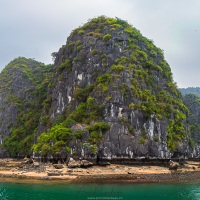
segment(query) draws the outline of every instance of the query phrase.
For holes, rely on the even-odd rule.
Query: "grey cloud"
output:
[[[116,16],[125,20],[141,31],[142,34],[155,42],[155,45],[164,50],[166,58],[171,67],[174,74],[174,79],[180,87],[193,86],[200,86],[200,82],[198,79],[198,63],[200,63],[200,58],[198,55],[200,39],[200,15],[199,11],[200,1],[194,0],[187,1],[185,0],[125,0],[83,0],[75,0],[71,1],[65,0],[10,0],[0,0],[0,67],[1,69],[10,61],[16,57],[21,56],[30,57],[46,63],[51,63],[51,53],[58,50],[65,42],[71,31],[84,23],[89,19],[101,15],[112,17]]]

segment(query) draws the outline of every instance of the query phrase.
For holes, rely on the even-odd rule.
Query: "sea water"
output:
[[[0,200],[200,200],[200,183],[190,183],[165,184],[62,184],[56,183],[50,184],[42,183],[38,184],[32,183],[18,183],[0,182]]]

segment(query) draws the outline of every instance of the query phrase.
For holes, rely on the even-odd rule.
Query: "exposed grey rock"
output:
[[[48,176],[60,176],[62,174],[60,172],[56,171],[54,172],[47,172]]]
[[[87,168],[93,166],[93,163],[86,160],[81,160],[80,165],[82,167]]]
[[[54,166],[53,164],[54,168],[59,169],[63,169],[65,167],[61,164],[54,164]]]
[[[81,166],[80,162],[79,161],[71,160],[73,161],[69,161],[68,166],[68,168],[76,168]]]

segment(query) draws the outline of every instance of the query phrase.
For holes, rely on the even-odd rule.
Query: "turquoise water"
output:
[[[0,200],[160,200],[200,200],[200,183],[192,184],[141,184],[137,185],[125,184],[122,185],[118,184],[93,184],[83,185],[61,184],[32,184],[12,183],[0,182]]]

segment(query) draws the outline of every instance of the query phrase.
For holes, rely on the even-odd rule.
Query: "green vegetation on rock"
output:
[[[38,125],[39,120],[43,106],[43,102],[46,100],[47,94],[48,85],[51,77],[50,74],[52,69],[53,69],[51,65],[45,65],[36,61],[32,59],[28,59],[20,57],[10,62],[2,72],[0,76],[0,82],[2,83],[1,92],[6,100],[7,98],[9,103],[5,106],[13,105],[12,113],[9,113],[13,120],[11,125],[10,131],[5,139],[3,144],[12,156],[31,154],[31,147],[34,141],[34,135]],[[9,120],[4,118],[3,120]]]
[[[150,144],[157,145],[154,150],[160,145],[167,145],[162,149],[167,149],[172,152],[177,150],[182,141],[187,141],[190,146],[194,146],[193,140],[186,131],[186,118],[188,115],[188,109],[183,103],[181,94],[177,89],[176,83],[173,81],[171,69],[164,58],[163,51],[155,46],[152,40],[145,38],[140,32],[125,21],[118,18],[108,18],[104,16],[92,19],[82,26],[72,31],[67,41],[66,45],[63,45],[58,52],[53,54],[55,61],[54,68],[37,63],[31,69],[27,63],[19,64],[12,64],[10,68],[17,70],[18,68],[32,85],[28,90],[32,98],[21,100],[17,95],[11,95],[13,87],[9,87],[12,81],[5,79],[10,93],[7,100],[13,103],[18,109],[16,124],[12,124],[10,130],[11,136],[4,140],[4,145],[12,155],[21,154],[31,151],[30,146],[37,130],[37,125],[39,121],[45,127],[43,132],[37,139],[37,143],[33,146],[33,150],[43,155],[55,154],[62,151],[66,154],[74,149],[73,145],[78,146],[77,139],[79,142],[79,148],[85,149],[93,153],[97,153],[103,140],[111,148],[110,151],[116,151],[118,156],[126,154],[129,148],[138,148],[133,145],[136,141],[143,148],[151,149]],[[125,147],[121,144],[125,139],[128,146],[124,151]],[[9,66],[2,73],[9,73]],[[196,124],[192,124],[191,130],[196,128]],[[105,140],[105,135],[109,132],[109,136]],[[116,141],[107,141],[112,137]],[[158,136],[158,132],[164,135],[165,136]],[[83,127],[80,130],[77,126]],[[2,81],[6,77],[2,76]],[[137,150],[131,151],[135,153]]]
[[[112,97],[113,91],[120,93],[127,102],[126,109],[137,110],[142,113],[146,119],[150,119],[154,115],[168,125],[167,132],[168,130],[167,144],[170,151],[174,151],[180,142],[186,138],[186,131],[184,126],[185,118],[188,112],[182,101],[180,93],[177,89],[176,83],[172,80],[172,73],[168,63],[164,60],[163,51],[155,46],[152,41],[142,36],[140,32],[125,21],[118,18],[115,19],[102,16],[89,21],[81,27],[73,31],[67,42],[67,45],[82,51],[76,54],[71,51],[70,59],[76,60],[79,66],[83,66],[88,62],[86,59],[89,55],[94,56],[89,59],[102,60],[102,65],[108,62],[108,55],[102,51],[111,39],[114,43],[115,48],[119,48],[122,53],[106,68],[100,69],[99,63],[95,73],[91,75],[93,82],[85,86],[76,86],[73,94],[74,100],[78,102],[76,108],[72,106],[67,109],[63,119],[71,119],[78,123],[87,124],[90,129],[92,123],[98,123],[104,119],[102,115],[106,106],[97,98],[104,98],[107,103],[112,102]],[[96,130],[88,130],[90,135],[88,140],[91,145],[97,145],[103,138],[102,134]],[[132,135],[134,128],[131,124],[130,120],[121,120]],[[140,137],[140,144],[146,143],[147,138]],[[82,39],[84,33],[84,38],[89,37],[88,43]],[[154,139],[157,143],[159,141],[155,135]],[[58,66],[63,66],[65,62],[63,62]],[[94,46],[96,42],[100,46]],[[126,76],[131,78],[124,78],[126,73]],[[89,52],[86,51],[89,47]]]

